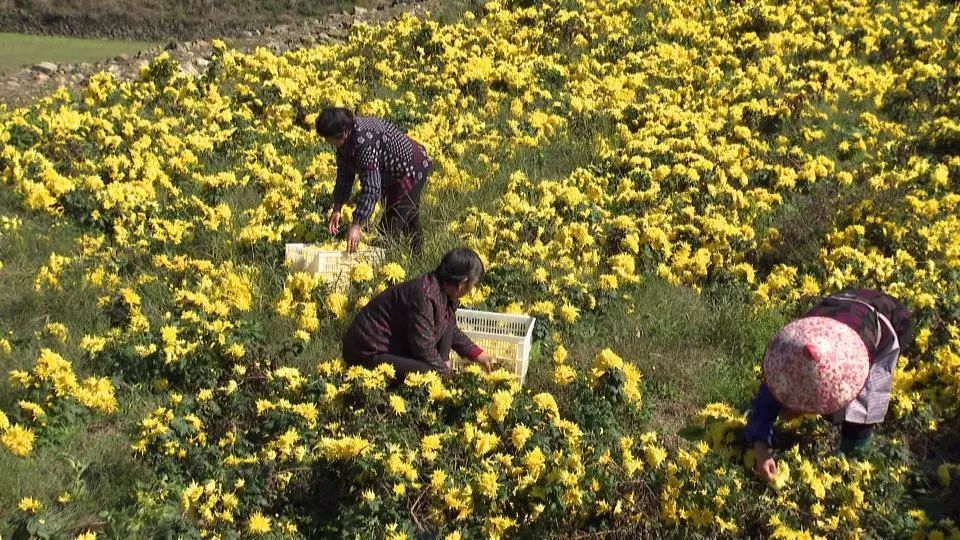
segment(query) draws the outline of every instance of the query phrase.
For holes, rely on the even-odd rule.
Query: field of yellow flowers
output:
[[[454,22],[406,17],[380,27],[356,26],[349,42],[286,53],[240,53],[217,41],[214,61],[200,77],[186,76],[162,54],[133,82],[98,74],[78,96],[62,90],[26,108],[0,111],[0,364],[8,373],[0,387],[0,536],[18,538],[589,538],[592,534],[679,538],[960,538],[960,11],[955,3],[902,0],[690,2],[667,0],[494,0],[475,4]],[[751,455],[738,443],[766,341],[783,321],[803,311],[817,295],[856,285],[882,287],[915,309],[919,336],[900,364],[891,412],[866,457],[851,460],[834,454],[831,426],[811,418],[784,426],[797,442],[780,450],[781,473],[771,487],[751,475]],[[522,388],[508,373],[468,369],[455,377],[413,376],[391,391],[392,370],[348,368],[338,358],[338,336],[354,311],[382,289],[432,267],[443,250],[459,243],[479,250],[490,271],[467,305],[539,317],[529,381]],[[283,266],[284,242],[331,242],[324,232],[335,172],[333,154],[309,128],[319,109],[341,104],[393,120],[424,145],[437,163],[426,197],[427,256],[421,261],[391,249],[387,265],[356,267],[342,292]]]

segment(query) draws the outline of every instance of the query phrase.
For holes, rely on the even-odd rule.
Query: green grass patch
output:
[[[305,18],[321,17],[356,6],[372,9],[373,0],[230,0],[222,2],[210,2],[203,0],[77,0],[50,2],[20,2],[17,7],[25,17],[6,17],[4,0],[0,0],[0,24],[0,28],[22,30],[25,26],[39,33],[67,33],[71,35],[94,37],[125,37],[133,39],[191,39],[234,34],[241,29],[251,30],[282,23],[296,23]]]
[[[708,403],[721,401],[748,406],[759,376],[753,373],[754,366],[759,364],[768,341],[787,320],[786,315],[775,311],[756,312],[741,290],[729,288],[719,288],[698,293],[690,288],[671,285],[656,278],[651,278],[624,293],[629,301],[613,303],[609,307],[581,319],[572,330],[564,333],[572,359],[582,362],[586,368],[600,350],[610,348],[626,359],[635,362],[643,372],[645,383],[645,401],[650,409],[650,427],[664,434],[676,434],[691,416]],[[549,359],[544,358],[538,367],[531,372],[549,371]],[[548,373],[540,373],[534,380],[550,377]]]
[[[0,57],[0,75],[13,72],[20,68],[47,61],[57,63],[70,63],[93,62],[124,54],[130,54],[155,46],[157,43],[138,41],[88,39],[44,36],[10,33],[0,33],[0,48],[5,52]]]
[[[41,528],[55,538],[71,538],[85,530],[105,530],[119,525],[113,521],[124,519],[104,510],[122,508],[135,502],[135,491],[138,483],[149,482],[152,477],[151,472],[141,461],[136,460],[130,449],[130,430],[158,404],[156,398],[144,389],[134,388],[118,396],[121,410],[114,417],[96,417],[69,426],[53,428],[56,432],[49,434],[51,442],[42,442],[28,459],[16,457],[6,452],[0,453],[0,468],[4,473],[0,478],[0,525],[7,526],[21,514],[16,507],[22,497],[34,497],[51,504],[65,494],[69,494],[69,502],[58,504]]]

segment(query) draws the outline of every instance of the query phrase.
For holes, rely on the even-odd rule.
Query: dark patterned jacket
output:
[[[355,177],[360,174],[361,192],[357,202],[354,221],[359,224],[367,223],[377,202],[387,194],[396,198],[400,195],[411,192],[417,180],[422,181],[430,164],[422,147],[390,122],[377,118],[356,116],[350,133],[343,146],[337,149],[336,158],[338,171],[333,194],[334,206],[342,206],[350,197]]]
[[[889,320],[897,334],[901,347],[905,347],[912,341],[913,331],[910,311],[896,299],[880,291],[871,289],[849,289],[837,293],[823,299],[806,313],[805,317],[818,316],[832,318],[854,329],[863,340],[872,358],[877,351],[885,350],[893,340],[886,326],[879,324],[878,317],[867,307],[862,304],[836,299],[841,298],[855,299],[869,304]],[[877,334],[878,327],[880,331],[879,342]]]
[[[451,348],[460,355],[471,360],[475,359],[484,351],[456,327],[455,313],[458,304],[447,297],[434,273],[429,273],[390,288],[379,294],[357,313],[344,338],[344,350],[359,358],[370,359],[380,354],[392,354],[422,361],[445,373],[447,357],[439,350],[440,341],[448,330],[453,331]]]

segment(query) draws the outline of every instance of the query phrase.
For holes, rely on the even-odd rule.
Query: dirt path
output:
[[[192,74],[200,74],[209,62],[211,51],[210,38],[184,42],[172,42],[131,55],[123,55],[96,63],[64,64],[41,63],[0,77],[0,103],[12,108],[27,105],[38,98],[49,94],[62,86],[75,90],[85,86],[90,76],[101,71],[108,71],[120,78],[131,79],[136,77],[142,65],[166,49],[181,65],[183,71]],[[240,37],[225,39],[229,44],[237,49],[250,51],[261,45],[277,53],[297,48],[346,39],[351,26],[358,22],[379,23],[409,13],[422,16],[441,5],[441,0],[379,0],[372,8],[356,7],[318,19],[307,19],[295,24],[283,24],[252,32],[243,32]]]

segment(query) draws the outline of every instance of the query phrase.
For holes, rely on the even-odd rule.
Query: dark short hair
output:
[[[443,257],[435,272],[438,279],[442,282],[452,284],[459,283],[466,279],[472,282],[477,282],[482,276],[485,270],[482,261],[477,253],[471,249],[462,247],[450,250]]]
[[[348,109],[340,107],[331,107],[323,110],[317,118],[315,124],[315,129],[320,136],[340,137],[348,130],[352,128],[354,120],[354,113]]]

